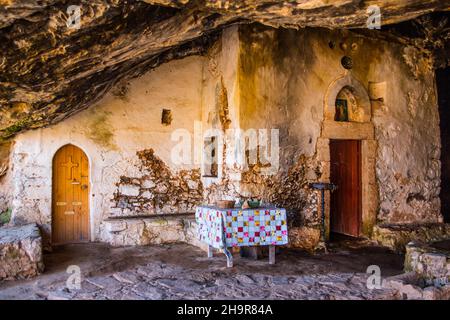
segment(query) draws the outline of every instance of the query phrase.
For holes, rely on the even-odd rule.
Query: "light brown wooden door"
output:
[[[361,215],[361,145],[360,141],[354,140],[330,140],[331,169],[331,182],[337,185],[338,189],[331,194],[331,210],[330,214],[331,224],[331,231],[337,233],[358,237],[360,233]]]
[[[53,210],[52,217],[52,243],[56,244],[86,242],[89,241],[89,164],[87,156],[82,150],[75,146],[71,145],[66,145],[57,151],[53,160],[53,189],[52,206]]]

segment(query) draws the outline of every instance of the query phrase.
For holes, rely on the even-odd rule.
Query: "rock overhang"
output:
[[[436,51],[440,56],[436,61],[441,65],[448,63],[446,47],[449,41],[448,14],[449,4],[441,0],[399,2],[386,0],[378,2],[382,15],[383,31],[366,31],[368,17],[367,6],[361,5],[359,1],[335,1],[332,5],[318,1],[226,1],[158,0],[132,1],[114,0],[79,1],[68,3],[61,0],[37,1],[33,0],[19,1],[10,0],[0,3],[0,51],[0,139],[7,140],[20,132],[57,123],[94,104],[119,81],[138,76],[167,61],[192,55],[205,53],[224,28],[234,24],[261,23],[269,26],[291,28],[316,27],[354,29],[370,36],[412,44],[430,52]],[[68,5],[81,5],[81,23],[79,29],[67,28]],[[404,27],[383,27],[414,19],[412,26],[419,31],[415,34],[407,34]],[[419,17],[436,11],[442,12],[431,16]]]

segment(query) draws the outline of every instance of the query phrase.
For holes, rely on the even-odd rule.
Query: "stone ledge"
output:
[[[0,280],[8,280],[29,278],[40,274],[44,268],[42,250],[42,240],[39,228],[36,224],[31,224],[23,226],[0,228]]]
[[[152,245],[177,243],[184,242],[193,244],[195,240],[195,226],[194,215],[190,214],[181,214],[177,215],[164,215],[140,217],[112,218],[102,221],[102,240],[114,246]]]
[[[450,239],[450,224],[438,223],[431,223],[429,224],[404,224],[378,225],[373,228],[373,232],[372,239],[381,245],[389,248],[396,252],[401,253],[405,252],[406,245],[411,241],[427,243]]]

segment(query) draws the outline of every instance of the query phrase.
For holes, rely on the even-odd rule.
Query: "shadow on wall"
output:
[[[449,89],[450,79],[450,67],[443,69],[438,69],[436,72],[436,80],[438,95],[440,122],[441,142],[442,146],[441,153],[441,191],[440,195],[441,203],[441,209],[446,223],[450,223],[450,93]]]

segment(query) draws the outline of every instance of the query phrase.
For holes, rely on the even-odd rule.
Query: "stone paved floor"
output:
[[[230,269],[225,268],[226,262],[225,257],[219,253],[212,259],[208,259],[205,253],[195,247],[186,244],[140,247],[112,248],[103,244],[86,244],[84,245],[70,245],[59,247],[45,256],[46,271],[42,276],[29,280],[0,282],[0,299],[387,299],[392,298],[392,292],[385,290],[368,290],[365,285],[368,275],[364,273],[369,265],[380,265],[384,277],[402,273],[403,257],[389,252],[383,248],[370,246],[366,247],[360,245],[355,248],[337,246],[327,254],[311,255],[302,251],[290,249],[282,249],[277,255],[277,265],[268,265],[267,260],[252,260],[241,258],[235,253],[235,267]],[[78,265],[82,273],[81,290],[67,290],[66,281],[69,276],[65,271],[69,265]]]

